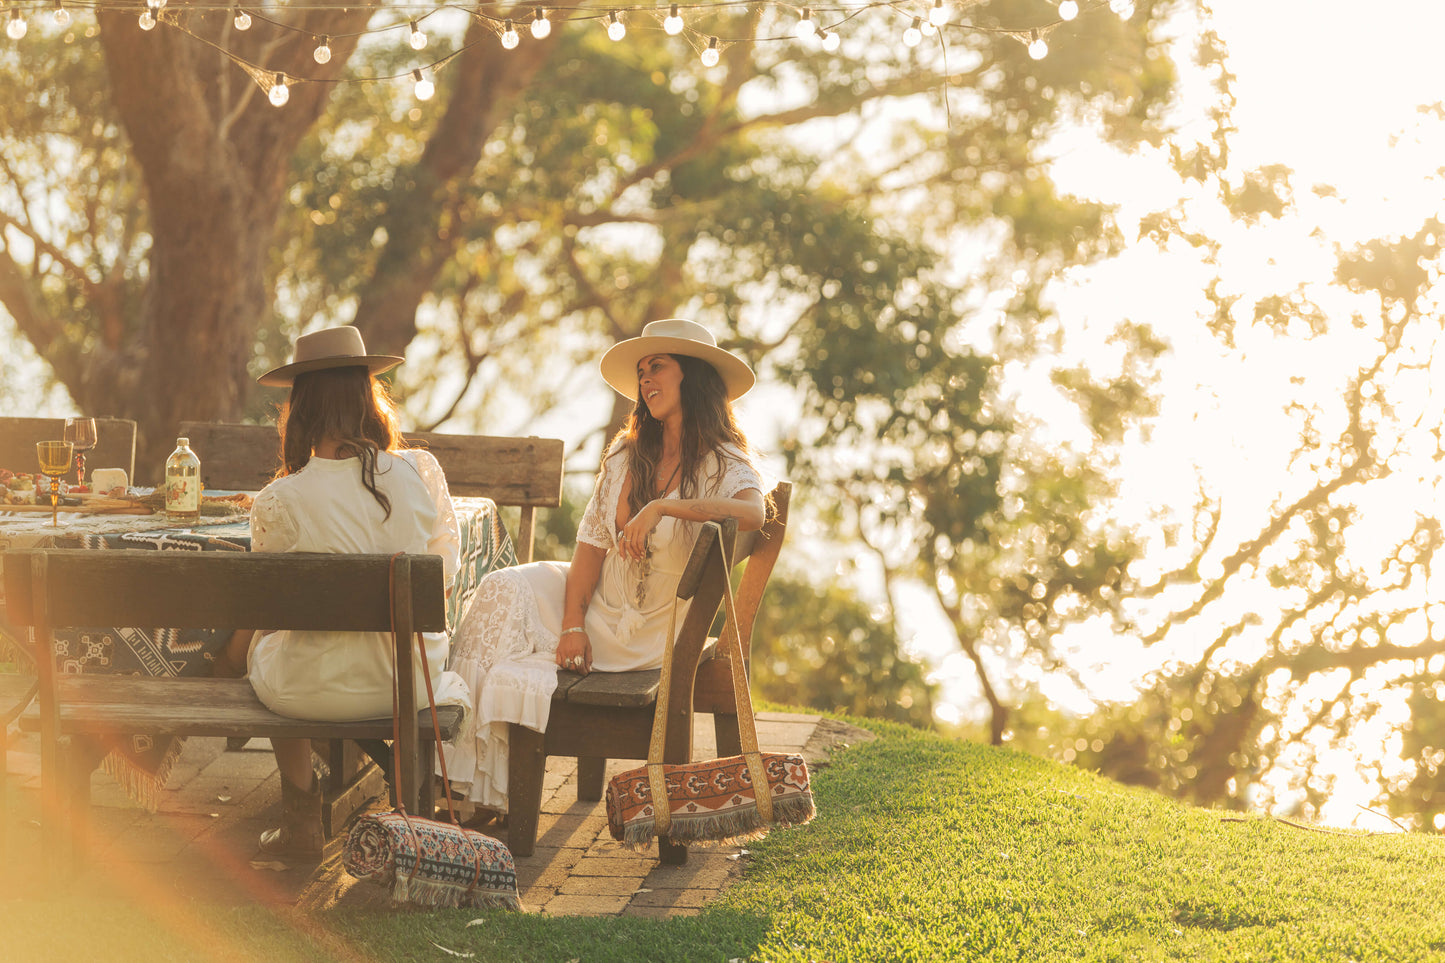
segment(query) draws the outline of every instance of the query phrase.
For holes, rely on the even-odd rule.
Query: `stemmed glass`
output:
[[[66,419],[63,434],[64,440],[72,443],[77,477],[77,485],[85,486],[85,452],[95,447],[97,443],[97,431],[96,420],[92,417],[71,417]]]
[[[73,454],[73,444],[68,441],[42,441],[37,443],[37,456],[42,472],[50,478],[50,490],[52,505],[52,525],[58,525],[59,480],[69,471]]]

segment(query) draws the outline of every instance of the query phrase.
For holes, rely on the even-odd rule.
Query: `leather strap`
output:
[[[441,770],[444,796],[451,824],[457,826],[460,836],[467,844],[473,856],[473,878],[466,892],[470,894],[479,882],[482,856],[471,836],[461,827],[453,805],[432,684],[423,633],[417,631],[415,635],[434,733],[434,746]],[[398,649],[396,618],[396,577],[397,561],[404,553],[396,553],[391,557],[389,576],[389,598],[392,635],[391,657],[393,710],[393,779],[398,779],[401,771],[400,736],[399,678],[396,659]],[[420,870],[422,847],[397,785],[397,803],[394,812],[401,816],[411,835],[416,858],[412,874],[416,875]]]
[[[713,544],[722,559],[726,621],[721,635],[719,648],[730,662],[741,749],[754,789],[754,795],[760,818],[767,824],[773,820],[772,800],[757,738],[749,685],[738,631],[734,597],[731,582],[731,562],[719,529]],[[676,620],[678,601],[674,596],[646,766],[653,804],[655,828],[658,836],[666,836],[671,823],[663,760],[670,701],[673,654],[676,638]]]

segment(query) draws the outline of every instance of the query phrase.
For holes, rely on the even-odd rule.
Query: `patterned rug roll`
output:
[[[800,754],[761,753],[773,806],[773,820],[767,823],[760,816],[748,767],[742,755],[663,767],[671,817],[668,839],[678,844],[735,843],[764,836],[770,828],[805,824],[816,814],[806,764]],[[646,766],[621,773],[610,780],[605,797],[609,826],[613,838],[634,849],[647,849],[656,833],[652,795]]]
[[[496,907],[520,911],[514,860],[510,850],[500,840],[448,823],[388,811],[358,817],[347,837],[342,854],[343,867],[353,877],[391,887],[393,901],[439,907]]]

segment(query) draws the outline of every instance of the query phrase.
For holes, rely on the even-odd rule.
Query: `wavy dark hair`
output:
[[[683,371],[680,392],[683,417],[679,474],[682,497],[697,497],[696,477],[710,452],[719,451],[719,472],[725,457],[719,450],[726,444],[734,446],[751,462],[751,449],[735,418],[725,384],[716,369],[705,361],[685,355],[671,354]],[[620,445],[626,445],[628,469],[633,483],[628,498],[630,515],[634,515],[651,500],[658,481],[658,470],[663,454],[663,424],[651,416],[639,389],[635,404],[627,422],[614,438],[608,450],[613,452]]]
[[[391,500],[374,484],[379,451],[398,451],[411,447],[402,437],[398,424],[395,405],[385,385],[364,366],[349,365],[300,374],[295,378],[287,401],[281,408],[277,423],[282,462],[276,478],[296,473],[309,462],[314,448],[319,442],[329,439],[338,440],[338,455],[359,458],[362,484],[384,509],[386,519],[391,515]]]

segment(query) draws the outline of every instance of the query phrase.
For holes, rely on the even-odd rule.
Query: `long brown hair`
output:
[[[287,402],[282,406],[278,420],[282,462],[277,478],[295,473],[308,463],[317,444],[328,439],[339,441],[338,454],[344,457],[358,457],[362,483],[390,517],[390,499],[375,486],[375,475],[379,451],[398,451],[409,446],[401,436],[394,404],[385,385],[364,366],[349,365],[305,373],[296,377]]]
[[[680,394],[683,417],[679,473],[681,496],[688,498],[697,497],[697,474],[710,453],[717,452],[719,472],[726,456],[720,449],[726,444],[735,446],[744,458],[751,459],[751,450],[735,418],[723,379],[711,364],[689,356],[672,354],[682,370]],[[627,464],[632,483],[628,499],[630,515],[634,515],[651,500],[658,481],[658,469],[663,456],[663,424],[651,416],[639,389],[637,399],[627,422],[614,438],[609,452],[624,444],[627,449]]]

